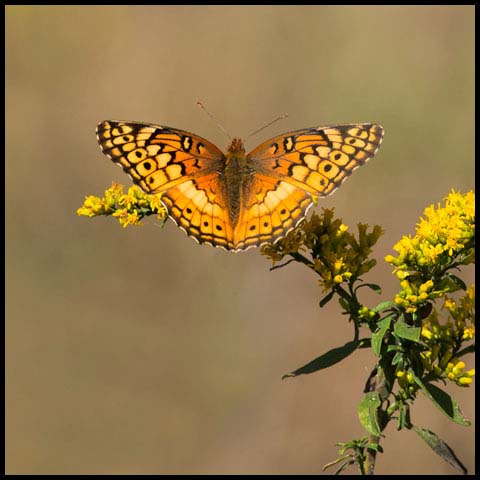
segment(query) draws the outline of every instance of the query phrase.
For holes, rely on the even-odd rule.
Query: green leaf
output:
[[[385,334],[390,326],[391,322],[394,317],[393,315],[389,315],[377,323],[378,327],[377,331],[372,335],[371,343],[374,354],[378,357],[380,356],[380,352],[383,338]]]
[[[404,358],[405,356],[403,351],[400,351],[396,352],[392,360],[392,365],[400,365],[400,367],[403,367]]]
[[[410,429],[412,425],[411,426],[410,415],[410,406],[406,403],[402,403],[399,405],[398,412],[399,412],[398,419],[397,430],[400,430],[404,428]]]
[[[420,337],[421,327],[413,327],[405,323],[401,318],[394,324],[394,335],[401,338],[409,340],[415,342],[420,343]]]
[[[303,366],[292,372],[284,375],[282,379],[293,377],[303,374],[309,374],[329,367],[341,361],[359,348],[367,348],[370,344],[369,339],[360,339],[362,340],[352,341],[347,343],[343,346],[332,349]]]
[[[457,276],[451,273],[447,273],[446,275],[457,285],[459,289],[461,289],[465,291],[467,290],[467,286],[463,280]]]
[[[466,286],[464,282],[458,277],[452,274],[450,275],[447,273],[438,283],[436,286],[436,290],[443,290],[447,289],[448,292],[454,292],[460,290],[466,290]]]
[[[387,350],[388,353],[393,352],[399,352],[403,351],[403,350],[402,346],[398,345],[388,345]]]
[[[377,444],[373,444],[369,443],[371,444],[367,444],[365,448],[369,450],[371,450],[379,453],[383,453],[383,449],[381,445]]]
[[[381,435],[380,427],[378,421],[378,408],[380,407],[381,403],[380,395],[376,392],[367,392],[358,407],[358,414],[360,422],[369,434],[377,436]]]
[[[334,472],[334,475],[338,475],[349,466],[354,464],[356,462],[352,459],[350,459],[346,461]]]
[[[428,382],[423,382],[412,372],[411,372],[415,381],[419,386],[427,397],[431,400],[438,409],[454,422],[463,426],[470,426],[471,422],[464,417],[456,400],[448,394],[433,384]]]
[[[470,353],[475,353],[475,344],[472,344],[459,351],[455,356],[455,357],[459,358],[464,355]]]
[[[339,300],[339,302],[343,309],[347,312],[350,310],[350,306],[349,301],[344,298],[345,297],[340,297]]]
[[[403,404],[401,405],[400,405],[398,413],[397,430],[401,430],[405,425],[405,409]]]
[[[441,439],[432,431],[415,426],[413,426],[414,431],[430,446],[430,448],[448,463],[458,470],[460,470],[465,476],[468,472],[466,468],[458,458],[448,444]]]
[[[319,304],[320,308],[324,307],[332,298],[335,292],[332,289],[332,291],[325,296],[325,297],[320,300]]]
[[[356,287],[354,291],[356,292],[359,288],[366,287],[367,287],[380,294],[381,294],[382,291],[380,286],[376,284],[370,283],[364,283]]]
[[[416,319],[422,320],[428,317],[431,313],[433,308],[433,304],[429,302],[425,302],[417,307],[417,312],[411,316],[416,320],[418,320]]]
[[[359,345],[358,348],[370,348],[371,346],[371,339],[369,338],[365,338],[358,340]]]
[[[337,464],[346,460],[350,461],[350,455],[343,455],[339,457],[331,462],[328,463],[323,466],[323,470],[325,471],[327,469]]]
[[[378,312],[391,308],[396,307],[396,304],[392,301],[386,301],[379,303],[377,306],[372,308],[371,310],[372,310],[378,313]]]

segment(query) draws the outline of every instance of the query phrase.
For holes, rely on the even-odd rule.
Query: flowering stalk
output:
[[[83,204],[77,211],[77,215],[90,217],[99,216],[114,216],[124,228],[130,225],[140,226],[143,217],[156,214],[158,219],[165,221],[167,216],[167,212],[161,201],[161,195],[153,195],[145,194],[142,190],[135,186],[130,187],[126,193],[123,192],[123,186],[112,182],[112,186],[105,191],[104,197],[91,196],[87,196]]]
[[[262,253],[273,261],[273,269],[284,266],[293,261],[301,262],[320,276],[319,283],[326,295],[320,302],[321,308],[335,297],[354,327],[353,340],[340,347],[331,350],[285,376],[290,377],[311,373],[331,366],[360,348],[371,347],[378,359],[366,383],[364,391],[365,395],[358,408],[359,419],[367,433],[362,438],[339,444],[341,456],[324,468],[340,464],[337,474],[349,465],[356,464],[362,474],[373,474],[378,453],[382,453],[380,442],[388,422],[397,420],[397,429],[414,430],[429,446],[445,460],[464,473],[465,468],[447,444],[431,431],[414,425],[411,420],[410,410],[420,391],[454,422],[466,426],[471,423],[464,418],[456,401],[434,383],[449,382],[461,387],[468,387],[472,382],[476,370],[469,369],[461,358],[475,349],[473,345],[464,345],[474,338],[474,285],[469,287],[453,272],[473,262],[475,225],[474,196],[472,191],[464,195],[452,191],[445,200],[445,206],[428,207],[417,226],[415,236],[405,236],[394,246],[397,256],[389,255],[384,259],[392,265],[400,283],[400,289],[393,300],[384,301],[372,308],[363,305],[358,295],[361,286],[381,293],[379,285],[363,282],[360,276],[372,269],[376,262],[368,257],[383,230],[377,226],[358,225],[358,236],[351,234],[341,220],[333,218],[333,210],[324,210],[322,217],[315,214],[277,243],[263,247]],[[360,339],[359,330],[364,326],[371,335]],[[287,262],[276,265],[287,257]]]

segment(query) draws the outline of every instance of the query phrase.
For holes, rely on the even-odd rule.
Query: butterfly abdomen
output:
[[[248,167],[245,152],[242,141],[238,139],[234,139],[228,150],[225,160],[225,165],[224,169],[220,175],[223,181],[221,182],[224,187],[224,196],[228,207],[229,217],[232,227],[236,225],[238,221],[241,208],[241,203],[242,193],[251,173],[251,169]]]

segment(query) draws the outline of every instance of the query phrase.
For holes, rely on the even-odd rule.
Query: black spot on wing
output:
[[[320,129],[318,129],[317,131],[316,129],[316,134],[319,135],[329,148],[333,148],[333,144],[332,143],[329,139],[324,130]]]
[[[284,148],[287,153],[290,152],[294,149],[295,145],[295,137],[291,136],[287,136],[289,137],[285,137],[283,141]]]
[[[199,166],[199,162],[198,158],[195,158],[194,162],[192,166],[193,167],[194,167],[200,170],[201,168],[200,164]]]
[[[276,158],[274,159],[275,165],[271,168],[274,169],[279,168],[282,166],[279,163],[278,159]]]
[[[190,136],[182,135],[181,140],[181,144],[184,151],[188,153],[190,150],[192,146],[192,140]]]

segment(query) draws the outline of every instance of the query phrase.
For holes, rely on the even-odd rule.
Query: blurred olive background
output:
[[[425,206],[442,200],[452,187],[464,192],[474,187],[474,7],[231,6],[63,7],[7,6],[6,11],[6,155],[7,471],[12,474],[315,474],[338,453],[334,444],[364,435],[356,411],[366,379],[376,359],[367,351],[358,352],[327,371],[282,381],[280,376],[352,338],[352,329],[335,303],[320,311],[318,301],[323,296],[314,273],[296,265],[269,272],[270,262],[256,250],[235,254],[197,244],[170,222],[161,230],[155,218],[145,219],[143,227],[122,229],[113,218],[86,219],[75,214],[87,194],[101,195],[113,180],[130,186],[131,180],[98,150],[95,125],[106,118],[161,123],[194,132],[225,148],[228,140],[196,104],[201,99],[231,135],[244,137],[283,112],[290,117],[247,140],[247,150],[280,132],[323,124],[378,121],[386,128],[384,142],[376,157],[316,208],[333,207],[354,232],[357,221],[382,225],[386,231],[374,251],[379,265],[365,278],[383,285],[382,296],[364,292],[365,303],[372,305],[392,297],[399,285],[383,258],[402,235],[412,233]],[[410,431],[396,432],[392,424],[383,443],[385,454],[378,458],[377,473],[450,474],[455,472]],[[469,469],[474,472],[474,429],[455,425],[422,396],[412,411],[414,423],[435,431],[453,447]],[[473,390],[448,387],[469,419],[474,420]],[[464,279],[473,282],[473,270]]]

